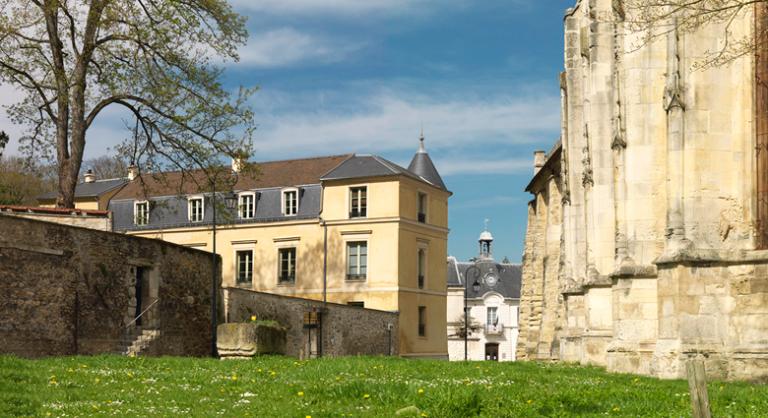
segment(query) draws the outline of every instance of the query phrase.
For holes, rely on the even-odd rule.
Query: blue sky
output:
[[[378,154],[406,167],[417,147],[419,131],[423,124],[427,148],[453,195],[449,203],[450,228],[449,253],[464,260],[477,254],[477,238],[487,217],[495,239],[495,256],[517,262],[521,259],[529,196],[523,190],[532,173],[532,152],[537,149],[548,150],[559,135],[559,102],[558,73],[562,68],[562,15],[574,0],[354,0],[232,0],[236,10],[249,16],[250,41],[241,51],[241,62],[227,65],[226,85],[260,86],[252,102],[259,126],[255,139],[257,161],[353,152]],[[103,154],[123,137],[120,112],[109,112],[89,131],[86,159]],[[0,103],[9,103],[15,97],[7,86],[0,86]],[[0,127],[11,133],[15,131],[3,114]]]

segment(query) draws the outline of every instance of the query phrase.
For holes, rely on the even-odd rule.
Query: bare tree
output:
[[[85,160],[80,170],[91,170],[97,179],[109,179],[126,177],[128,172],[128,165],[122,157],[118,155],[106,155],[96,158]]]
[[[238,59],[237,48],[246,42],[245,19],[234,12],[226,0],[11,0],[0,0],[0,81],[11,84],[27,94],[22,101],[7,108],[13,122],[27,126],[28,130],[21,140],[23,152],[29,156],[55,156],[58,166],[58,207],[73,207],[75,187],[83,160],[87,132],[102,111],[111,106],[120,106],[132,114],[142,133],[134,147],[137,165],[148,162],[158,169],[165,167],[180,170],[213,166],[222,154],[241,156],[250,152],[254,117],[246,102],[254,90],[244,89],[230,93],[220,82],[222,70],[215,62]]]
[[[614,7],[624,18],[630,29],[644,33],[644,44],[673,30],[683,33],[689,33],[701,30],[714,30],[721,31],[721,41],[718,47],[707,52],[694,66],[700,68],[725,65],[741,57],[754,53],[765,37],[765,33],[754,33],[741,27],[735,28],[734,24],[743,24],[742,18],[752,11],[765,8],[767,0],[614,0]]]

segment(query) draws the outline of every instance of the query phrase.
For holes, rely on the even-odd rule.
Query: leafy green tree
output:
[[[36,165],[29,160],[19,157],[8,157],[0,158],[0,205],[37,205],[37,197],[41,194],[55,189],[55,173],[50,166],[40,165]]]
[[[135,135],[132,156],[139,167],[150,165],[156,170],[173,169],[181,171],[215,166],[223,155],[241,157],[250,153],[252,133],[255,127],[247,101],[254,90],[241,88],[236,92],[228,91],[220,82],[222,70],[216,63],[238,59],[237,48],[247,42],[245,19],[234,12],[225,0],[0,0],[0,82],[9,83],[25,93],[24,100],[8,108],[12,121],[28,128],[21,140],[22,150],[28,157],[55,157],[57,164],[58,190],[57,207],[73,207],[75,187],[82,164],[88,129],[106,108],[116,106],[126,109],[134,116],[140,135]]]

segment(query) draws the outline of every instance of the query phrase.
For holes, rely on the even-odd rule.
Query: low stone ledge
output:
[[[249,358],[257,355],[272,354],[285,354],[286,342],[286,331],[281,327],[275,325],[271,325],[255,323],[227,323],[217,326],[217,348],[219,356],[223,359]]]

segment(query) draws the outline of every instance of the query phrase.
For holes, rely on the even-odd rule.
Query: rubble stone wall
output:
[[[144,299],[149,309],[143,318],[144,326],[160,330],[160,336],[153,346],[153,354],[203,356],[211,351],[210,317],[212,262],[210,254],[165,242],[4,215],[0,215],[0,310],[0,352],[27,357],[105,353],[118,351],[127,333],[135,326],[137,268],[146,271],[152,284],[147,294],[156,304],[149,306],[149,300]]]
[[[228,322],[248,322],[253,314],[259,319],[277,321],[281,326],[286,328],[286,355],[304,358],[315,356],[320,343],[323,356],[332,357],[352,355],[398,355],[398,313],[382,311],[340,304],[330,303],[325,304],[321,301],[285,296],[232,287],[224,288],[226,303],[226,317]],[[304,315],[312,312],[324,312],[321,316],[321,327],[315,328],[304,327]],[[318,338],[317,329],[321,329],[322,335]]]

